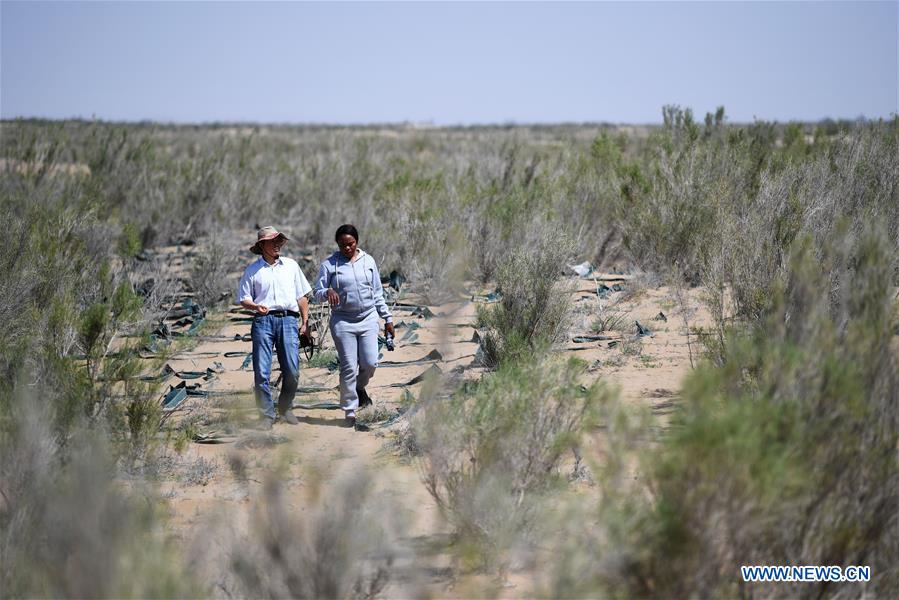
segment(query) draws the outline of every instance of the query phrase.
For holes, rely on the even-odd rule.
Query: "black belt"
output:
[[[299,319],[300,315],[298,312],[287,310],[271,310],[265,315],[269,316],[280,317],[291,316]]]

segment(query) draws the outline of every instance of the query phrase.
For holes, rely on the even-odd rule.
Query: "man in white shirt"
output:
[[[278,400],[278,413],[285,422],[296,425],[298,421],[291,411],[299,379],[299,336],[306,333],[308,321],[308,300],[306,296],[312,289],[295,260],[280,256],[281,247],[288,238],[273,227],[264,227],[258,231],[256,243],[249,249],[261,257],[247,267],[239,283],[237,300],[244,308],[255,312],[251,330],[255,396],[261,415],[261,427],[269,430],[277,419],[270,387],[273,347],[277,354],[282,373],[281,391]]]

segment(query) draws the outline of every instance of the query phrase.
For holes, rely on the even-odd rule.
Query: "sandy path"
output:
[[[251,343],[234,339],[249,333],[249,323],[232,311],[209,315],[195,346],[168,361],[175,370],[203,371],[218,361],[225,370],[209,381],[193,380],[212,393],[208,398],[189,398],[173,418],[190,420],[192,414],[225,415],[218,424],[198,427],[201,433],[227,434],[228,444],[191,444],[179,459],[183,474],[163,484],[175,531],[186,539],[193,539],[213,515],[224,515],[235,531],[246,531],[254,501],[261,498],[263,481],[274,473],[286,484],[289,508],[303,514],[312,505],[310,479],[321,478],[326,486],[347,471],[364,470],[375,475],[375,495],[387,500],[402,517],[408,538],[427,538],[447,534],[437,508],[422,483],[417,468],[389,447],[390,432],[377,426],[365,433],[343,427],[342,410],[294,409],[301,425],[276,424],[270,435],[281,443],[259,447],[260,434],[251,429],[256,417],[252,395],[252,370],[241,368]],[[564,352],[578,356],[591,366],[585,378],[602,378],[619,387],[625,400],[655,408],[663,416],[675,401],[682,378],[690,369],[687,343],[681,319],[673,317],[678,310],[667,288],[645,289],[626,302],[619,291],[603,301],[596,298],[594,282],[580,279],[575,293],[576,320],[572,335],[589,334],[589,324],[597,312],[613,303],[622,316],[622,331],[607,333],[613,340],[566,344]],[[468,300],[429,308],[436,316],[428,319],[412,317],[408,311],[395,311],[396,323],[417,323],[419,328],[398,327],[396,352],[384,352],[380,361],[404,362],[419,359],[436,349],[444,359],[405,366],[380,366],[368,390],[377,404],[396,406],[405,388],[416,395],[422,384],[404,388],[395,386],[419,375],[435,363],[444,373],[464,366],[465,377],[477,377],[484,370],[468,368],[478,347],[472,340],[476,305]],[[327,391],[298,394],[296,403],[338,402],[337,372],[308,367],[302,357],[300,386],[324,386]],[[449,557],[433,557],[433,580],[422,583],[438,596],[471,594],[473,587],[449,579],[446,574]],[[652,329],[652,336],[632,342],[635,319]],[[230,465],[238,462],[246,467],[245,479],[238,479]],[[668,321],[653,320],[661,310],[669,317]],[[225,352],[243,352],[241,356],[225,357]],[[203,477],[191,477],[188,473],[205,471]],[[415,297],[403,298],[404,302],[416,303]],[[174,376],[167,383],[174,385],[180,380]],[[707,315],[699,314],[699,320],[707,322]],[[326,350],[334,347],[327,339]],[[695,293],[690,299],[698,306]]]

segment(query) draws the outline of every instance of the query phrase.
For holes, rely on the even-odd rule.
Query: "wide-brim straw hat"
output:
[[[250,251],[255,254],[260,255],[262,254],[260,243],[264,241],[280,238],[284,240],[290,240],[287,236],[279,232],[274,227],[268,226],[258,230],[257,235],[257,241],[254,245],[250,247]]]

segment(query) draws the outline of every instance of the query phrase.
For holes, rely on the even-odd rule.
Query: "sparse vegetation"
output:
[[[684,382],[683,401],[672,417],[675,426],[651,449],[626,446],[639,430],[619,429],[612,442],[631,460],[607,461],[606,495],[600,506],[601,528],[565,541],[569,553],[558,564],[552,595],[576,596],[602,594],[681,596],[685,595],[766,597],[783,593],[793,597],[856,596],[857,584],[827,583],[744,584],[739,577],[740,564],[788,564],[867,565],[881,573],[865,587],[874,596],[896,589],[895,563],[899,522],[892,507],[899,503],[899,463],[896,459],[899,381],[899,358],[890,328],[894,289],[890,282],[895,247],[877,232],[863,234],[855,246],[835,240],[823,265],[809,239],[797,239],[786,276],[774,283],[773,308],[749,333],[734,329],[726,339],[728,360],[721,367],[706,361]],[[842,274],[846,289],[835,310],[825,290],[833,268],[841,268],[847,256],[858,257],[852,269]],[[575,547],[592,548],[592,568],[570,552]],[[635,456],[640,456],[638,477],[628,476]]]
[[[409,276],[409,288],[434,302],[456,298],[464,280],[498,286],[502,299],[479,310],[485,372],[477,383],[445,383],[440,392],[404,399],[396,444],[420,466],[430,492],[455,532],[452,547],[462,567],[503,572],[548,550],[546,507],[558,502],[570,471],[595,474],[599,499],[584,501],[557,526],[568,537],[538,562],[547,596],[748,596],[895,595],[897,556],[897,363],[893,306],[899,275],[899,122],[731,125],[722,109],[699,122],[688,109],[665,107],[663,125],[630,133],[607,126],[456,128],[423,132],[404,128],[175,126],[29,121],[0,122],[0,280],[0,468],[1,589],[4,596],[198,596],[212,593],[210,581],[191,582],[185,562],[164,538],[154,472],[176,463],[184,467],[176,478],[200,484],[220,475],[247,486],[249,466],[232,456],[229,475],[210,460],[178,461],[170,455],[216,419],[199,413],[174,425],[161,416],[159,384],[142,380],[138,354],[177,293],[189,292],[207,307],[234,293],[228,276],[256,224],[276,223],[291,234],[290,250],[311,278],[339,223],[354,222],[385,275],[396,267]],[[567,337],[571,297],[564,279],[566,265],[586,260],[598,267],[640,268],[647,276],[624,289],[632,299],[659,277],[675,283],[670,315],[688,335],[695,367],[668,422],[628,426],[630,419],[606,409],[609,396],[579,364],[549,359],[554,344]],[[258,506],[258,528],[242,541],[246,553],[235,555],[225,592],[251,596],[340,596],[377,594],[391,574],[394,547],[370,525],[378,519],[363,511],[368,482],[349,482],[309,520],[293,519],[281,488],[269,483]],[[734,565],[751,564],[868,564],[876,575],[870,586],[741,586]],[[657,363],[613,304],[594,316],[592,332],[622,331],[626,339],[599,364]],[[688,286],[700,286],[714,326],[699,330],[691,320]],[[168,245],[192,248],[190,260],[173,272]],[[362,423],[397,416],[378,408],[359,412]],[[592,456],[579,442],[588,431],[599,441]],[[335,356],[325,352],[307,366],[329,367]]]
[[[398,415],[397,411],[389,408],[381,404],[376,404],[369,407],[366,407],[357,412],[357,423],[365,425],[369,425],[377,423],[381,423],[397,417]]]
[[[204,593],[202,584],[195,581],[186,566],[185,558],[159,527],[164,520],[153,490],[139,486],[126,492],[114,478],[115,465],[102,443],[79,428],[70,439],[61,439],[53,432],[47,410],[28,396],[18,399],[0,437],[0,524],[4,533],[0,543],[0,588],[7,597],[196,597]]]
[[[617,303],[605,306],[601,305],[597,311],[590,327],[592,333],[598,334],[616,331],[623,331],[628,328],[630,321],[629,315]]]
[[[237,257],[229,246],[222,241],[217,233],[213,232],[200,251],[194,255],[190,270],[190,288],[196,293],[197,301],[204,306],[212,306],[235,295],[229,277],[230,272],[236,270],[236,261]]]
[[[257,505],[252,533],[249,539],[235,539],[222,580],[233,580],[233,585],[226,588],[228,595],[274,598],[317,598],[374,597],[390,580],[392,566],[396,558],[395,540],[397,523],[383,517],[389,513],[389,507],[381,506],[370,494],[371,480],[367,475],[357,473],[344,476],[337,485],[319,498],[312,511],[301,517],[291,514],[283,487],[273,479],[266,483],[264,499]]]
[[[559,470],[561,458],[568,451],[576,450],[584,433],[593,423],[605,393],[597,383],[586,389],[576,381],[586,365],[573,359],[566,363],[532,362],[506,365],[473,386],[458,391],[446,399],[428,399],[423,407],[423,415],[414,422],[416,444],[420,449],[426,487],[455,528],[461,556],[469,568],[484,568],[501,571],[508,567],[508,551],[516,544],[535,545],[533,535],[539,523],[538,512],[549,491],[565,480]]]
[[[336,351],[323,351],[313,354],[312,358],[306,361],[306,365],[310,368],[324,368],[334,372],[338,367],[338,359]]]
[[[188,485],[197,485],[204,486],[208,484],[218,470],[219,466],[216,461],[201,457],[197,457],[186,465],[181,479]]]

